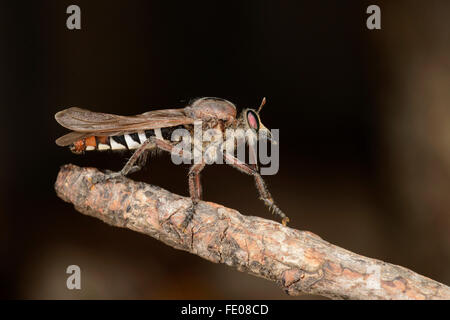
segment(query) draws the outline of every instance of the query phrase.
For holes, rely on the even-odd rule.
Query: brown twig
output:
[[[252,216],[242,215],[235,210],[210,202],[200,202],[190,225],[183,231],[182,224],[187,210],[191,205],[190,199],[169,192],[161,188],[124,178],[93,184],[92,177],[103,174],[94,168],[82,168],[72,165],[66,165],[61,168],[55,186],[57,194],[65,201],[73,203],[76,209],[82,213],[98,218],[111,225],[126,228],[149,235],[177,249],[184,250],[216,263],[224,263],[241,271],[275,281],[290,295],[297,295],[303,292],[338,299],[450,299],[450,288],[403,267],[359,255],[331,244],[311,232],[295,230],[274,221]]]

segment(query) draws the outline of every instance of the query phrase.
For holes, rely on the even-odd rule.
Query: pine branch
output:
[[[252,216],[242,215],[235,210],[210,202],[199,202],[192,221],[185,230],[182,226],[187,209],[191,207],[190,199],[169,192],[161,188],[125,178],[114,179],[103,183],[92,184],[92,177],[104,174],[94,168],[81,168],[70,164],[62,167],[58,175],[55,187],[58,196],[64,200],[72,203],[79,212],[99,219],[113,226],[124,227],[151,236],[174,248],[190,252],[215,263],[223,263],[244,272],[277,282],[288,295],[297,295],[304,293],[317,294],[336,299],[450,299],[450,287],[420,275],[406,268],[356,254],[327,242],[311,232],[295,230],[274,221]]]

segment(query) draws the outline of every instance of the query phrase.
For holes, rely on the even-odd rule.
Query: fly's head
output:
[[[243,110],[240,117],[239,122],[239,126],[246,131],[250,131],[254,135],[255,139],[260,139],[258,138],[264,137],[271,141],[274,145],[276,142],[272,138],[270,130],[263,125],[260,118],[260,112],[266,101],[264,97],[258,110],[248,108]]]

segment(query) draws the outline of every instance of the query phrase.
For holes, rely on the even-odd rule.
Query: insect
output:
[[[56,113],[55,118],[58,124],[73,131],[55,140],[58,146],[69,146],[72,152],[77,153],[94,150],[135,150],[131,157],[120,171],[106,175],[104,179],[110,179],[128,174],[140,170],[145,163],[147,153],[152,150],[161,150],[173,153],[175,145],[170,139],[172,132],[176,129],[183,128],[193,135],[195,122],[201,119],[202,125],[202,130],[216,129],[223,133],[228,129],[238,129],[249,130],[255,134],[265,131],[270,140],[270,132],[262,123],[260,119],[260,112],[266,101],[264,97],[258,110],[252,109],[244,109],[238,118],[235,104],[220,98],[203,97],[195,100],[184,108],[156,110],[133,116],[123,116],[96,112],[74,107],[66,109]],[[214,156],[223,156],[225,163],[254,178],[260,198],[273,213],[280,216],[284,225],[290,220],[276,205],[266,185],[259,172],[258,166],[249,164],[228,153],[218,153]],[[189,191],[193,206],[192,210],[189,210],[185,223],[189,223],[195,211],[195,207],[202,198],[202,188],[200,178],[200,174],[206,164],[204,160],[199,163],[194,163],[190,168],[188,176]],[[211,142],[204,142],[201,147],[205,150]],[[252,147],[250,154],[254,156],[255,152]]]

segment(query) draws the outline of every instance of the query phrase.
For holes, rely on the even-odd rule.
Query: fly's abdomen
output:
[[[81,139],[73,143],[70,148],[72,152],[77,153],[82,153],[86,151],[91,151],[98,150],[96,151],[115,150],[131,150],[138,149],[142,144],[145,140],[152,136],[155,136],[154,130],[147,130],[144,132],[140,132],[128,134],[112,136],[92,136]]]
[[[82,153],[86,151],[91,151],[98,150],[96,151],[113,150],[134,150],[139,148],[144,142],[144,141],[153,136],[159,139],[166,140],[170,140],[172,131],[183,126],[177,126],[175,127],[146,130],[145,131],[113,136],[90,136],[79,140],[73,143],[70,148],[73,153]]]

